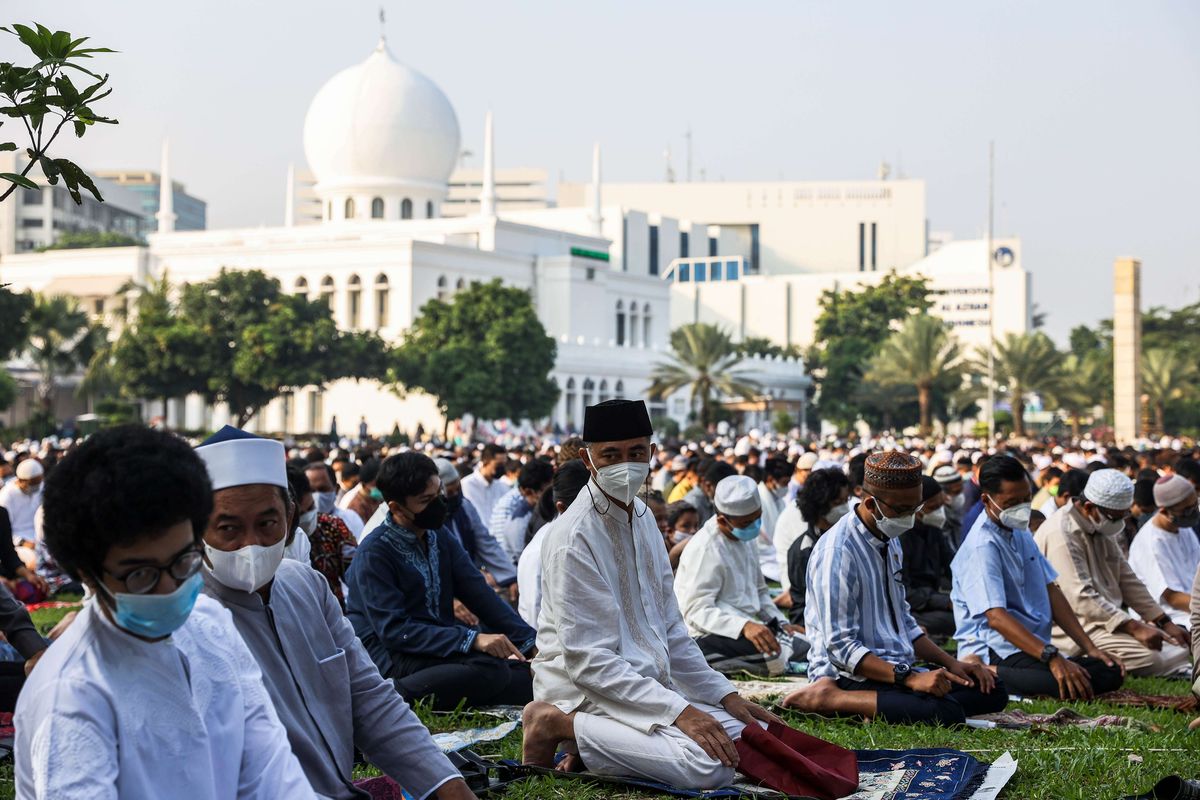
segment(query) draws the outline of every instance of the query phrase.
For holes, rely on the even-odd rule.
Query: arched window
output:
[[[371,207],[371,217],[374,219],[382,219],[384,216],[384,202],[382,198],[377,197],[372,200]]]
[[[382,273],[376,276],[374,284],[376,312],[375,318],[377,328],[383,328],[388,326],[389,322],[389,283],[386,275]]]
[[[413,205],[411,199],[406,198],[401,201],[401,219],[406,219],[404,220],[412,219],[413,211]]]
[[[356,208],[354,198],[346,198],[344,205],[344,215],[345,219],[354,219],[356,215]]]
[[[585,408],[594,404],[594,399],[595,383],[589,377],[583,381],[582,388],[582,400],[584,408]]]
[[[299,295],[307,296],[308,292],[308,283],[305,277],[300,277],[295,280],[294,287],[294,292]]]
[[[574,428],[576,421],[576,384],[574,378],[568,378],[566,385],[565,397],[566,413],[566,423],[569,428]]]
[[[610,399],[608,393],[608,383],[606,379],[602,379],[599,386],[599,402],[603,403]]]
[[[619,380],[615,383],[614,392],[614,397],[618,399],[623,398],[624,394],[624,390],[623,381]]]
[[[619,346],[624,346],[626,338],[625,325],[625,314],[623,301],[618,300],[616,306],[616,344]]]
[[[465,279],[460,277],[456,282],[455,287],[456,291],[460,291],[464,289],[466,285]]]
[[[358,275],[354,274],[348,278],[348,327],[352,329],[358,328],[360,324],[361,308],[361,300],[362,292],[361,281]]]
[[[651,308],[649,302],[643,305],[643,333],[642,340],[643,346],[650,346],[652,339],[651,314]]]
[[[426,218],[430,219],[434,218],[434,206],[431,200],[426,202]]]
[[[638,344],[638,338],[640,333],[639,326],[639,315],[637,301],[630,302],[629,331],[628,339],[630,347],[636,347]]]
[[[331,311],[334,309],[334,281],[332,277],[328,275],[321,279],[320,292],[320,297]]]
[[[442,275],[437,279],[437,299],[444,301],[447,297],[448,293],[447,290],[448,282],[446,276]]]

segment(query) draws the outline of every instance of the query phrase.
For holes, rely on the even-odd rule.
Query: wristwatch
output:
[[[898,686],[905,686],[907,681],[912,674],[912,668],[910,664],[895,664],[893,669],[894,679],[894,684]]]
[[[1047,664],[1059,655],[1059,649],[1052,644],[1046,644],[1044,647],[1040,656],[1040,661],[1045,664]]]

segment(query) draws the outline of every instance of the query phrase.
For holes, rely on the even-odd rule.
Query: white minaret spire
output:
[[[590,218],[593,224],[595,235],[603,235],[603,221],[601,203],[601,155],[600,144],[596,142],[593,150],[592,181],[590,185],[590,201],[591,209]]]
[[[295,167],[294,163],[289,163],[288,167],[286,187],[286,199],[284,223],[285,227],[294,227],[295,191]]]
[[[485,133],[483,167],[482,186],[480,197],[480,214],[486,217],[496,216],[496,196],[494,154],[493,125],[492,112],[488,111],[485,118]]]
[[[159,210],[154,214],[158,223],[157,232],[162,233],[174,232],[177,217],[173,209],[173,186],[170,175],[169,164],[169,146],[168,139],[163,140],[160,170],[160,189]]]

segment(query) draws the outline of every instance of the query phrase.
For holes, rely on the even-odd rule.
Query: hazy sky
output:
[[[465,146],[479,154],[484,111],[494,110],[498,165],[545,167],[553,179],[586,180],[593,140],[603,145],[606,179],[660,180],[668,145],[681,172],[686,128],[694,130],[694,160],[710,179],[872,179],[882,159],[927,182],[929,227],[965,238],[981,235],[986,221],[986,142],[996,140],[997,234],[1023,237],[1025,267],[1033,272],[1035,302],[1048,313],[1048,330],[1061,340],[1072,325],[1111,315],[1111,263],[1122,254],[1143,258],[1145,304],[1180,305],[1200,298],[1200,4],[1191,2],[841,2],[629,2],[467,2],[463,0],[411,3],[386,0],[388,41],[398,58],[434,78],[458,113]],[[210,227],[282,223],[287,162],[303,164],[302,123],[309,101],[326,78],[368,56],[379,34],[378,2],[93,0],[11,1],[4,5],[9,21],[36,20],[122,51],[98,62],[117,90],[97,111],[122,120],[62,149],[88,167],[157,167],[160,140],[170,134],[174,175],[208,203]],[[15,39],[0,39],[0,60],[17,56]]]

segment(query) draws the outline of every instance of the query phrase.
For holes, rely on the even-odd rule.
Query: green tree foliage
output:
[[[737,351],[746,356],[753,356],[793,358],[799,358],[803,356],[802,350],[797,345],[783,346],[776,344],[766,337],[748,337],[737,345]]]
[[[15,379],[5,369],[0,369],[0,411],[6,410],[12,406],[18,396],[19,388]]]
[[[449,301],[434,299],[425,304],[394,354],[391,380],[396,391],[419,390],[434,397],[447,422],[469,413],[481,419],[536,420],[550,415],[560,391],[550,378],[558,348],[539,320],[529,293],[522,289],[503,286],[497,278],[486,284],[475,283],[454,295]]]
[[[91,107],[113,91],[106,88],[108,77],[91,71],[80,63],[98,54],[115,52],[107,48],[85,47],[88,37],[76,38],[66,31],[53,31],[37,23],[31,27],[18,23],[0,30],[16,36],[37,61],[31,66],[21,66],[8,62],[0,63],[0,101],[7,101],[7,105],[0,105],[0,114],[11,121],[20,120],[29,143],[25,151],[28,162],[20,173],[0,173],[0,180],[10,184],[0,196],[2,202],[18,187],[38,188],[28,175],[35,165],[39,166],[48,182],[55,186],[61,178],[74,202],[82,204],[81,189],[89,191],[99,202],[103,199],[92,179],[78,166],[68,159],[51,157],[48,152],[64,127],[70,123],[76,136],[81,137],[96,123],[116,124],[116,120],[97,115]],[[17,142],[0,140],[0,152],[18,150]],[[72,74],[85,85],[76,86]]]
[[[117,232],[111,231],[86,231],[66,232],[62,233],[54,243],[44,247],[38,248],[38,252],[54,250],[100,248],[134,246],[144,244],[138,238]]]
[[[1082,419],[1091,415],[1094,408],[1099,405],[1106,409],[1111,408],[1112,384],[1112,358],[1100,346],[1098,340],[1094,347],[1082,347],[1081,354],[1075,353],[1077,327],[1072,333],[1072,349],[1065,357],[1060,378],[1047,398],[1064,411],[1070,423],[1073,437],[1079,437],[1082,432]]]
[[[29,322],[29,316],[34,304],[34,297],[30,292],[14,293],[5,286],[0,286],[0,348],[0,361],[6,360],[15,352],[23,348],[27,341]]]
[[[92,322],[86,312],[80,308],[75,298],[61,295],[49,297],[38,295],[29,314],[28,338],[25,353],[35,366],[39,374],[37,394],[42,413],[48,417],[53,417],[55,388],[59,378],[76,372],[88,365],[107,339],[107,329],[101,324]]]
[[[670,336],[672,352],[670,361],[656,364],[648,392],[654,398],[663,398],[685,388],[690,389],[692,412],[696,412],[698,405],[700,423],[705,429],[717,419],[717,405],[722,396],[751,399],[759,395],[760,387],[738,367],[744,358],[726,331],[714,325],[703,323],[693,323],[676,328]]]
[[[963,353],[948,324],[927,314],[919,314],[907,318],[898,330],[887,339],[872,361],[866,379],[885,387],[913,387],[916,391],[919,410],[919,423],[921,435],[928,436],[932,429],[932,414],[935,388],[949,384],[951,391],[961,384],[963,372]]]
[[[1003,341],[995,342],[994,363],[995,375],[998,385],[1006,390],[1012,407],[1013,432],[1016,437],[1025,436],[1024,415],[1025,401],[1028,394],[1037,393],[1053,398],[1062,378],[1063,355],[1046,334],[1039,332],[1021,334],[1007,333]],[[986,351],[981,348],[978,355],[979,361],[974,367],[978,370],[986,370]]]
[[[1179,349],[1170,349],[1163,347],[1152,347],[1143,351],[1141,368],[1143,393],[1148,397],[1153,414],[1154,432],[1160,434],[1166,433],[1166,410],[1169,402],[1195,394],[1194,386],[1198,371],[1194,361],[1187,360],[1185,354]]]
[[[819,417],[830,420],[843,429],[850,427],[859,419],[878,419],[894,410],[895,398],[876,391],[860,392],[864,372],[892,332],[892,325],[912,315],[926,313],[930,307],[927,279],[919,277],[900,276],[892,272],[877,286],[861,285],[853,289],[827,290],[821,294],[819,314],[815,323],[814,344],[808,351],[807,366],[818,385],[817,410]]]

